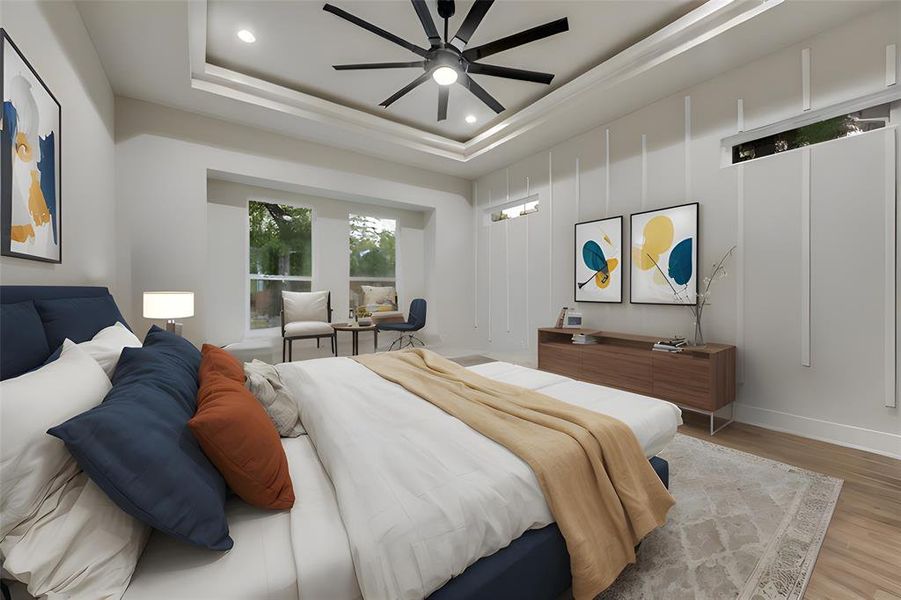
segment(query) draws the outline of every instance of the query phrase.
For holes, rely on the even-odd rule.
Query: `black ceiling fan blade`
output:
[[[499,114],[505,110],[504,106],[501,104],[483,88],[476,83],[468,74],[463,74],[458,81],[474,95],[493,110]]]
[[[323,10],[346,20],[383,38],[409,50],[427,59],[430,51],[419,47],[389,32],[331,4],[325,4]]]
[[[386,108],[403,96],[429,79],[431,76],[427,71],[384,101],[379,105]]]
[[[553,74],[493,65],[476,63],[470,63],[468,69],[468,73],[485,75],[545,84],[550,84],[555,75]]]
[[[438,116],[437,120],[440,121],[446,120],[447,116],[447,112],[449,95],[449,86],[439,86],[438,111]]]
[[[380,69],[412,68],[417,67],[424,67],[427,61],[414,61],[412,62],[396,62],[374,63],[345,64],[339,65],[333,65],[333,69],[341,71],[342,70],[357,70]]]
[[[439,46],[441,42],[441,38],[437,29],[425,0],[411,0],[414,8],[426,34],[430,43],[434,47]]]
[[[483,45],[463,51],[463,57],[468,61],[472,62],[503,51],[539,40],[568,30],[568,21],[566,17],[493,41]]]
[[[495,0],[476,0],[473,4],[451,43],[461,50],[464,48]]]

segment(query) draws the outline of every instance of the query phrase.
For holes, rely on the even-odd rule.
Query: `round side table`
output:
[[[333,329],[337,332],[342,331],[352,332],[352,355],[355,356],[359,354],[359,333],[361,332],[372,331],[374,338],[374,351],[378,351],[378,329],[377,325],[373,324],[366,326],[362,326],[355,324],[332,324]]]

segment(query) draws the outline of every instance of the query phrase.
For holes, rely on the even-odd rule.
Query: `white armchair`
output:
[[[283,362],[292,360],[293,341],[300,339],[316,339],[318,349],[321,338],[330,338],[332,353],[337,357],[337,342],[336,333],[331,324],[332,311],[329,291],[305,292],[297,292],[283,291],[281,317],[283,344]]]

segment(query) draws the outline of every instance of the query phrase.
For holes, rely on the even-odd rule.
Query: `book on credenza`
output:
[[[661,340],[654,344],[652,349],[656,351],[669,352],[681,352],[683,348],[687,346],[687,342],[684,337],[679,336],[675,336],[671,338]]]
[[[563,327],[565,314],[568,309],[568,308],[564,306],[561,310],[559,314],[558,318],[556,322],[555,328],[559,328],[558,329]]]
[[[598,344],[597,340],[593,337],[589,335],[581,334],[574,334],[572,337],[572,343],[575,344],[585,345],[592,344]]]

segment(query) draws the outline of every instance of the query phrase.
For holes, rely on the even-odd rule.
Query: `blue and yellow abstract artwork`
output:
[[[696,303],[697,288],[698,204],[692,203],[679,206],[633,214],[631,216],[631,249],[632,259],[630,275],[630,299],[631,303],[678,304],[691,305]]]
[[[575,280],[574,301],[579,302],[622,302],[622,275],[623,271],[622,256],[622,216],[580,223],[575,224]]]
[[[60,128],[61,124],[61,106],[6,33],[2,31],[0,38],[2,45],[3,74],[2,83],[2,124],[0,128],[0,228],[0,249],[3,255],[57,263],[61,262]]]

